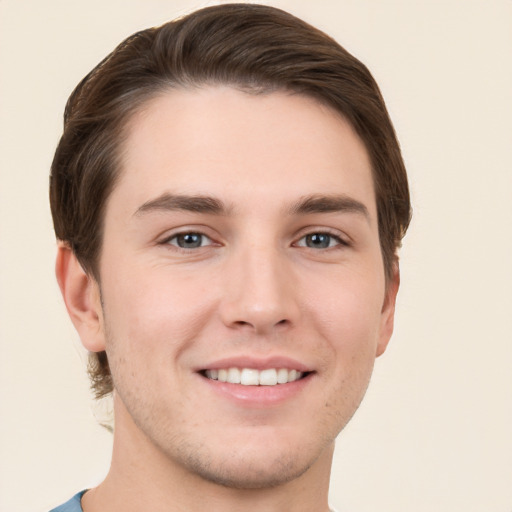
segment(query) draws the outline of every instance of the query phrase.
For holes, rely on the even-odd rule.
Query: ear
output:
[[[376,354],[377,357],[383,354],[393,333],[396,299],[400,283],[400,274],[398,260],[393,265],[392,275],[387,283],[386,292],[382,309],[379,338]]]
[[[59,243],[55,270],[58,283],[69,315],[78,333],[85,348],[93,353],[105,350],[105,342],[102,311],[99,285],[96,280],[85,272],[68,244]]]

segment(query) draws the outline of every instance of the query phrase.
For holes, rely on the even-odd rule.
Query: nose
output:
[[[220,315],[225,325],[231,328],[247,330],[257,334],[267,335],[283,329],[289,328],[297,323],[299,316],[299,309],[296,283],[294,277],[292,262],[276,248],[258,248],[253,246],[241,254],[233,255],[228,264],[228,271],[224,274],[229,282],[225,282],[223,298],[220,307]]]

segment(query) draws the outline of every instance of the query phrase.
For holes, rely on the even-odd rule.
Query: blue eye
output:
[[[213,244],[210,238],[203,234],[194,232],[187,232],[185,233],[181,233],[170,238],[167,242],[168,243],[184,249],[193,249]]]
[[[324,249],[332,247],[339,245],[345,245],[343,241],[339,237],[326,233],[312,233],[307,235],[300,239],[297,245],[301,247],[306,247],[316,249]]]

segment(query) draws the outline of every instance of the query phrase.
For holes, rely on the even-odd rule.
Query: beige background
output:
[[[410,174],[415,216],[402,253],[402,287],[398,307],[397,330],[387,353],[377,363],[374,379],[362,408],[339,439],[332,480],[332,502],[345,512],[512,512],[512,84],[512,0],[315,0],[275,0],[272,4],[289,10],[330,33],[369,66],[382,88],[399,135]],[[52,274],[55,248],[47,199],[48,170],[59,135],[64,104],[75,83],[123,38],[138,29],[163,22],[196,7],[216,2],[147,0],[0,0],[0,259],[0,511],[44,511],[100,480],[108,468],[111,436],[95,422],[78,339],[67,317]]]

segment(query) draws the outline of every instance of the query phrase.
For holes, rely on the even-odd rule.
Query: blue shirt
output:
[[[83,512],[81,505],[81,498],[86,491],[85,490],[78,493],[65,503],[51,510],[50,512]],[[335,509],[330,508],[331,512],[336,512]]]
[[[78,493],[65,503],[51,510],[50,512],[83,512],[81,505],[81,498],[85,492],[85,490]]]

